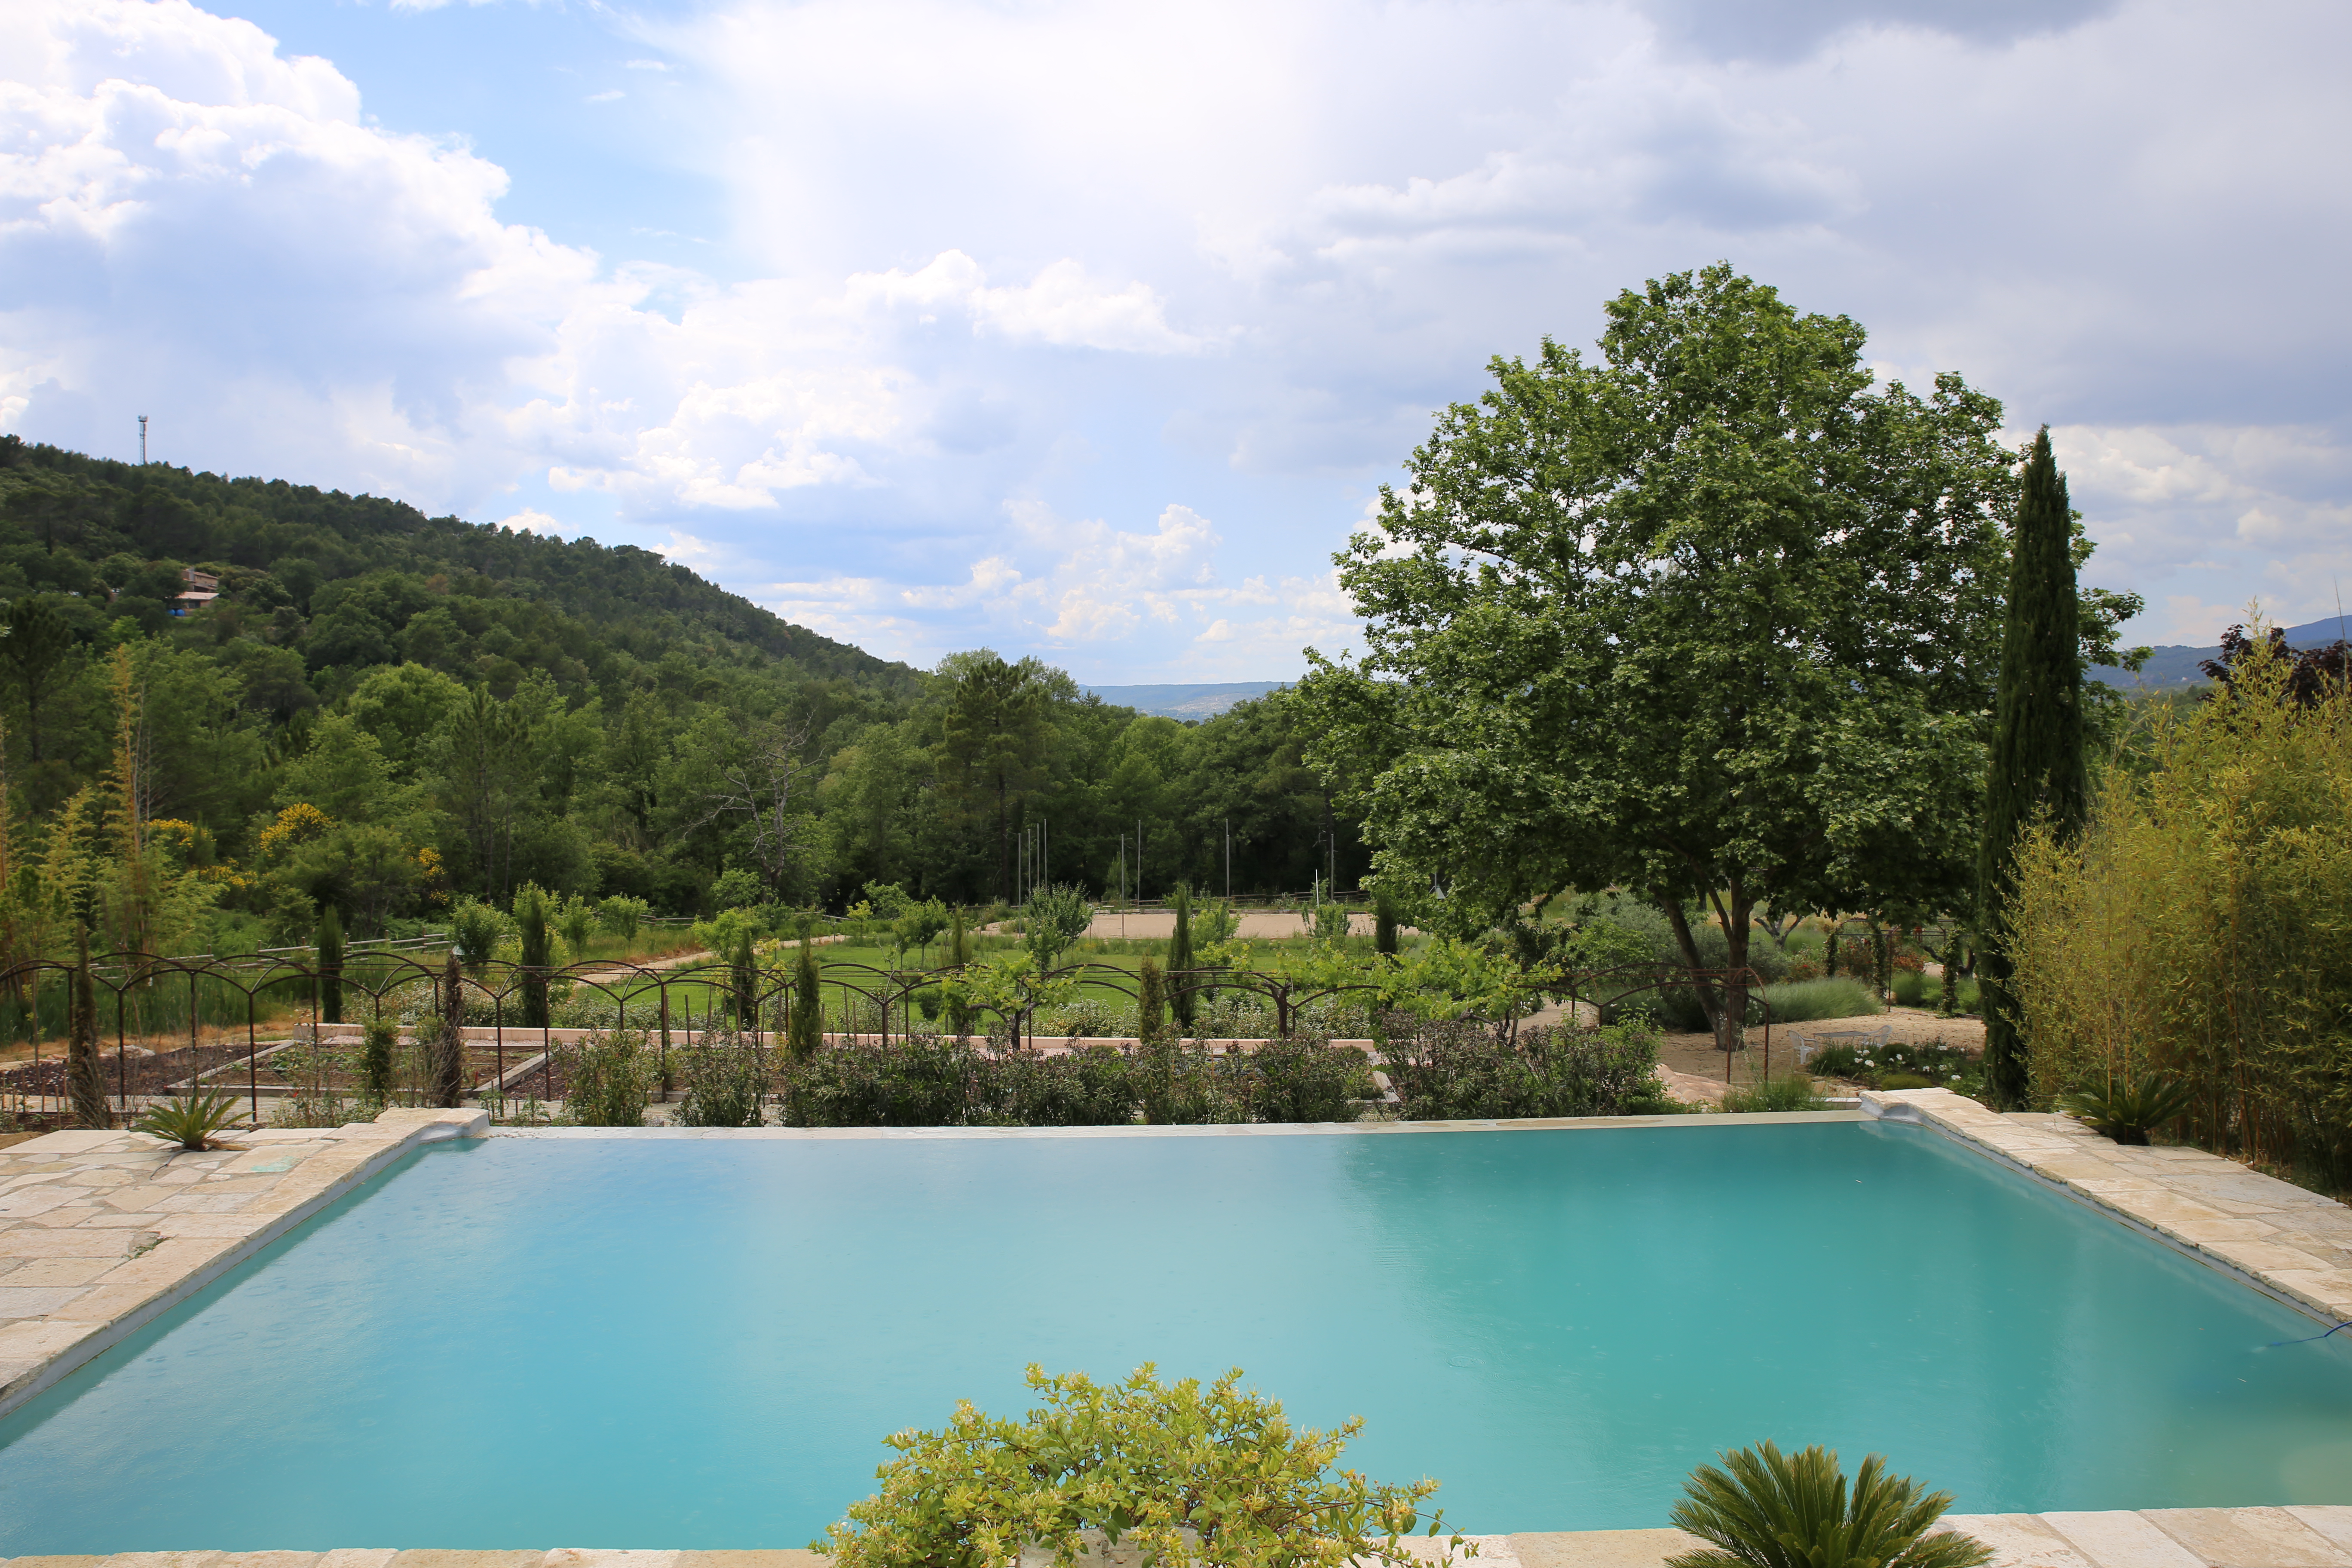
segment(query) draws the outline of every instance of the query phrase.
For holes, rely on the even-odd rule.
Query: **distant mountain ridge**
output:
[[[1190,684],[1153,684],[1108,686],[1081,685],[1081,690],[1113,705],[1129,708],[1142,713],[1187,721],[1202,721],[1221,714],[1239,702],[1255,700],[1294,683],[1262,681]]]
[[[2092,677],[2125,690],[2138,689],[2155,689],[2200,685],[2208,681],[2200,665],[2220,656],[2219,645],[2204,647],[2169,645],[2155,647],[2141,671],[2136,673],[2112,668],[2094,668]],[[2345,626],[2352,626],[2352,616],[2332,617],[2284,629],[2288,646],[2299,651],[2329,645],[2346,636]]]

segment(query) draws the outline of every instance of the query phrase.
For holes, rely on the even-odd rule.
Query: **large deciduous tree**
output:
[[[1702,959],[1685,909],[1701,899],[1723,929],[1732,968],[1744,967],[1757,910],[1965,901],[1969,882],[2006,513],[2016,493],[1996,402],[1947,374],[1924,398],[1898,384],[1874,391],[1860,326],[1847,318],[1800,314],[1769,289],[1719,266],[1624,292],[1610,304],[1597,363],[1548,340],[1535,364],[1497,358],[1490,392],[1448,409],[1408,464],[1409,483],[1383,490],[1380,521],[1336,558],[1367,626],[1361,663],[1315,662],[1303,693],[1320,722],[1318,764],[1351,773],[1386,888],[1420,889],[1418,916],[1463,927],[1493,921],[1522,900],[1575,888],[1624,887],[1658,904],[1694,970]],[[1732,1044],[1747,1005],[1738,987],[1717,1012],[1720,1039]]]
[[[2084,817],[2087,793],[2080,619],[2072,518],[2064,478],[2056,468],[2046,426],[2032,443],[2024,470],[2011,557],[1983,818],[1977,914],[1980,935],[1979,963],[1988,1087],[2000,1104],[2022,1103],[2030,1083],[2025,1051],[2006,984],[2011,973],[2004,926],[2018,839],[2040,817],[2063,837],[2075,833]]]

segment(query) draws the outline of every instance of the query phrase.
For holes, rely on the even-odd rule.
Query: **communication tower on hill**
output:
[[[149,416],[142,414],[137,416],[140,429],[140,441],[141,463],[143,467],[147,462],[147,430]]]

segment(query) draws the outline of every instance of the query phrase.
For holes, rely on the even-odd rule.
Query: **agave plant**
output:
[[[1927,1533],[1952,1501],[1948,1492],[1927,1492],[1913,1479],[1885,1476],[1882,1456],[1867,1457],[1849,1486],[1834,1453],[1817,1445],[1788,1456],[1769,1442],[1721,1455],[1724,1468],[1699,1466],[1685,1484],[1685,1497],[1670,1513],[1675,1524],[1715,1545],[1667,1559],[1667,1568],[1980,1568],[1993,1554],[1984,1544],[1958,1532]]]
[[[2195,1096],[2193,1088],[2168,1074],[2147,1073],[2129,1084],[2110,1080],[2106,1085],[2079,1090],[2063,1098],[2059,1106],[2121,1145],[2147,1145],[2149,1131],[2182,1114]]]
[[[215,1135],[239,1120],[236,1097],[229,1093],[195,1090],[187,1095],[151,1105],[136,1123],[137,1130],[192,1151],[226,1147]]]

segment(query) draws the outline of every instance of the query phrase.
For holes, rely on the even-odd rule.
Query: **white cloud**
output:
[[[2323,613],[2352,556],[2352,430],[2336,387],[2352,330],[2332,268],[2352,240],[2352,105],[2334,81],[2352,16],[2291,0],[2250,21],[2176,0],[1832,1],[1755,16],[1727,0],[1567,0],[1559,5],[1203,0],[1183,26],[1111,2],[721,0],[671,21],[597,12],[625,69],[665,76],[694,110],[639,128],[646,164],[724,193],[710,224],[600,195],[594,230],[656,247],[670,226],[716,237],[705,273],[587,250],[574,227],[506,222],[507,174],[457,138],[396,134],[362,114],[360,83],[183,0],[16,0],[0,53],[0,417],[36,437],[120,454],[145,410],[167,459],[395,493],[443,511],[588,493],[768,602],[915,650],[980,641],[1147,669],[1209,657],[1297,664],[1297,645],[1349,636],[1326,564],[1366,494],[1428,430],[1431,410],[1482,391],[1486,356],[1590,339],[1614,289],[1725,255],[1807,308],[1849,312],[1873,328],[1872,357],[1916,382],[1946,366],[2005,396],[2017,424],[2050,420],[2101,552],[2090,578],[2148,593],[2150,638],[2257,591],[2290,619]],[[554,91],[587,124],[576,78]]]

